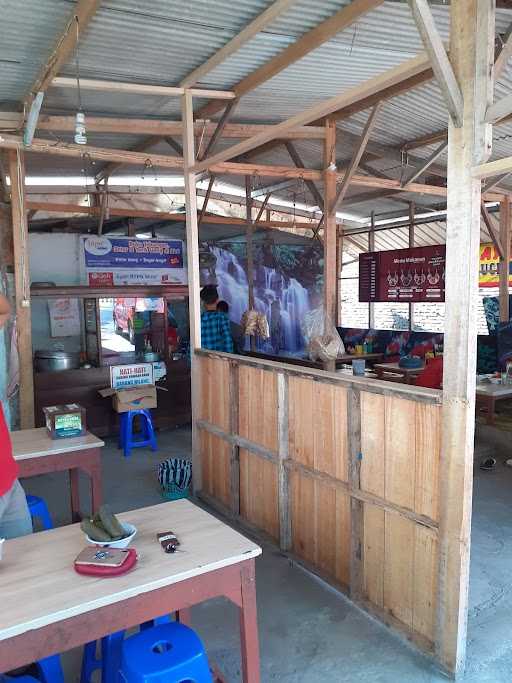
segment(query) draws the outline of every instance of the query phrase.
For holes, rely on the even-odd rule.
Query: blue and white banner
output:
[[[184,264],[184,246],[181,240],[140,239],[134,238],[110,238],[102,236],[89,236],[81,239],[81,267],[83,283],[93,286],[108,286],[138,284],[187,284],[187,273]]]

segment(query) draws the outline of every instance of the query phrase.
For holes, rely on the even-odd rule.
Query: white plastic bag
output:
[[[342,340],[330,317],[325,315],[323,307],[319,307],[308,312],[304,317],[301,327],[303,336],[305,340],[310,360],[315,361],[332,361],[345,354],[345,348]]]

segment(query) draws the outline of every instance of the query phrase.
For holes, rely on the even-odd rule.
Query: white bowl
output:
[[[130,544],[132,540],[135,536],[137,532],[137,528],[133,525],[129,523],[122,522],[121,524],[125,531],[128,535],[124,538],[116,541],[104,542],[92,540],[87,534],[85,534],[87,542],[92,545],[122,549],[127,548]]]

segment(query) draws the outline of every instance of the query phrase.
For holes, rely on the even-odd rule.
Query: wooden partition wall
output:
[[[436,653],[436,612],[438,608],[439,480],[441,392],[382,382],[348,377],[281,364],[201,351],[198,355],[201,383],[201,397],[198,422],[202,468],[202,496],[219,508],[271,537],[279,546],[348,594],[354,601],[403,634],[428,653]]]

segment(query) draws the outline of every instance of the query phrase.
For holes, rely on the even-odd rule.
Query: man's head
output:
[[[200,293],[200,297],[207,310],[216,310],[217,303],[219,299],[217,287],[214,285],[207,285],[203,287]]]
[[[217,302],[216,308],[218,312],[221,312],[227,314],[229,313],[229,306],[227,302],[223,300],[221,300]]]

